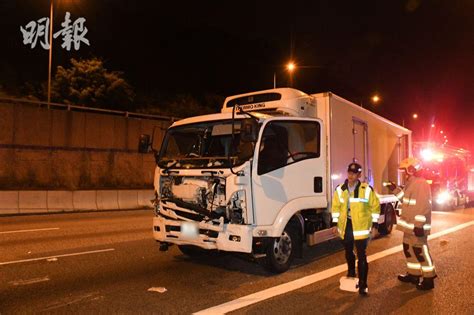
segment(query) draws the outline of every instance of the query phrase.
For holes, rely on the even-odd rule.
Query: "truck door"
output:
[[[357,119],[353,117],[353,144],[354,148],[353,161],[359,163],[363,168],[361,180],[366,181],[372,184],[372,176],[368,161],[368,132],[367,123]]]
[[[315,119],[277,118],[266,122],[262,127],[261,135],[257,145],[257,151],[253,166],[252,176],[253,203],[255,211],[256,225],[272,225],[280,210],[289,202],[299,198],[311,197],[326,198],[326,187],[323,187],[323,180],[326,172],[325,157],[321,152],[324,147],[321,142],[321,123]],[[311,204],[306,207],[311,209]],[[311,203],[310,199],[304,199]],[[312,207],[316,207],[316,203]]]

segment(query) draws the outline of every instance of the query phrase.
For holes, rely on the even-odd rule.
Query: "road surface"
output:
[[[429,243],[439,277],[434,291],[420,292],[411,285],[399,283],[395,275],[405,271],[403,254],[400,250],[402,233],[394,230],[391,235],[374,240],[369,245],[368,253],[371,257],[369,276],[369,296],[364,298],[356,294],[338,290],[339,279],[344,273],[344,254],[338,241],[333,241],[310,248],[305,248],[303,259],[297,259],[294,267],[284,274],[274,276],[246,257],[226,254],[215,254],[196,259],[184,256],[175,245],[167,252],[160,252],[152,236],[152,210],[143,210],[0,217],[0,314],[31,313],[157,313],[188,314],[198,312],[206,313],[265,314],[404,314],[421,313],[444,314],[474,314],[474,308],[474,236],[474,208],[447,212],[435,212],[433,216],[433,238]]]

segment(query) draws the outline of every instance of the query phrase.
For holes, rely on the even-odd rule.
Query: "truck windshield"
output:
[[[174,127],[169,129],[166,134],[161,148],[158,162],[158,166],[162,168],[219,168],[239,165],[250,159],[253,155],[254,149],[254,143],[240,142],[240,120],[234,121],[234,141],[232,141],[232,120],[226,120],[192,124]]]

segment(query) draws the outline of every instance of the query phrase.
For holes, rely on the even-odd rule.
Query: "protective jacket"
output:
[[[399,187],[395,189],[394,193],[402,204],[400,217],[397,221],[397,229],[410,235],[415,235],[415,228],[423,229],[424,236],[430,234],[431,228],[431,210],[432,206],[431,201],[431,190],[429,185],[424,178],[413,176],[411,176],[407,182],[405,188],[403,189]]]
[[[357,240],[369,238],[371,228],[373,223],[377,223],[380,213],[380,203],[378,198],[372,188],[366,183],[359,182],[355,188],[352,194],[349,193],[347,179],[344,184],[338,185],[334,194],[333,195],[331,211],[333,223],[337,223],[339,233],[342,239],[344,238],[348,214],[348,209],[350,206],[350,213],[352,222],[354,239]]]

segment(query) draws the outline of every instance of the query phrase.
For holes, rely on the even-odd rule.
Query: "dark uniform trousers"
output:
[[[361,286],[363,285],[367,286],[368,265],[366,253],[366,249],[368,244],[368,238],[360,240],[354,240],[352,221],[348,218],[347,222],[343,241],[342,241],[345,249],[345,253],[346,259],[348,266],[349,273],[355,273],[355,263],[354,244],[357,252],[357,262],[359,282]]]

